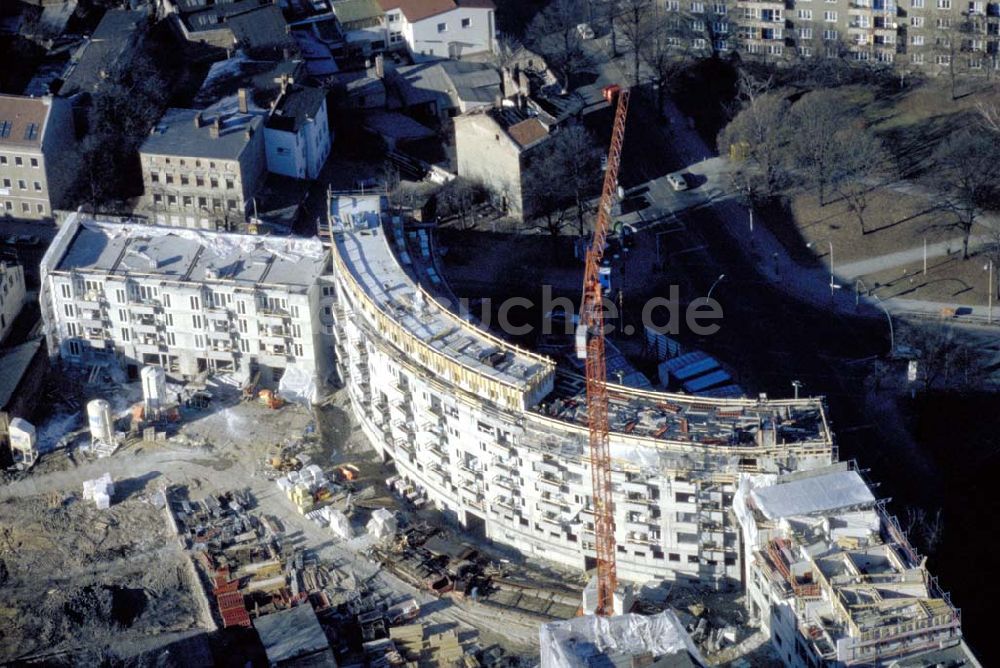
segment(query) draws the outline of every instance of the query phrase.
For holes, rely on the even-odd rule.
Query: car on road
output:
[[[594,31],[589,24],[585,23],[581,23],[577,25],[577,30],[579,34],[582,39],[587,40],[594,39],[595,35]]]
[[[688,184],[683,172],[677,172],[666,175],[667,181],[674,191],[682,191],[688,189]]]
[[[39,237],[32,235],[16,235],[15,239],[15,243],[19,245],[34,246],[39,244]]]

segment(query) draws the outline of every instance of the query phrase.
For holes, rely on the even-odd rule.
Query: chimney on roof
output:
[[[201,111],[197,111],[194,117],[194,128],[198,128],[202,127],[202,123],[203,119]]]
[[[511,97],[516,93],[514,81],[511,75],[511,70],[505,66],[501,68],[500,75],[501,75],[500,88],[501,96],[505,99]]]
[[[212,125],[210,128],[210,137],[214,139],[215,138],[219,138],[221,134],[222,124],[222,119],[221,114],[216,116]]]
[[[246,88],[240,87],[238,90],[238,106],[240,113],[244,114],[248,114],[248,92]]]
[[[382,54],[378,54],[375,58],[375,74],[377,78],[381,79],[385,77],[385,73],[384,58]]]

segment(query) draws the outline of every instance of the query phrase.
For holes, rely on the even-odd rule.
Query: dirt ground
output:
[[[185,556],[169,538],[163,513],[150,502],[143,481],[122,480],[117,490],[126,499],[106,510],[98,510],[92,503],[83,501],[78,490],[66,490],[45,495],[0,501],[0,586],[4,592],[0,606],[0,663],[40,655],[55,659],[72,652],[74,662],[104,659],[115,655],[114,646],[153,635],[197,628],[201,625],[192,596]]]
[[[974,254],[967,260],[962,259],[961,249],[955,248],[950,256],[933,258],[928,261],[927,274],[923,274],[923,262],[913,263],[862,277],[866,285],[888,286],[878,292],[884,298],[898,297],[952,303],[956,306],[968,305],[987,306],[989,277],[988,260],[983,254]],[[1000,268],[995,266],[993,275],[994,290]],[[997,295],[994,291],[994,307],[997,303]]]

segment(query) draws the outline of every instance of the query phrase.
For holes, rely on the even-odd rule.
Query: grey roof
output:
[[[168,280],[199,283],[214,280],[249,287],[259,284],[280,285],[292,288],[309,288],[325,270],[328,253],[319,240],[290,237],[247,235],[135,224],[99,223],[73,214],[59,231],[51,247],[59,249],[60,237],[72,235],[61,256],[53,258],[56,272],[76,270],[106,275],[137,275],[158,276]]]
[[[42,339],[38,338],[7,349],[0,352],[0,409],[6,409],[42,343]]]
[[[269,664],[273,665],[314,654],[329,654],[329,665],[336,665],[326,637],[310,604],[305,603],[289,609],[256,618],[254,624],[265,650]],[[323,665],[311,661],[309,665]]]
[[[816,475],[800,478],[766,487],[755,488],[752,492],[753,500],[762,513],[769,519],[786,518],[792,516],[829,512],[859,506],[869,506],[875,502],[875,498],[867,485],[857,471],[851,470]]]
[[[222,129],[218,137],[211,137],[211,127],[220,113],[203,113],[202,127],[195,127],[194,120],[200,110],[171,108],[166,111],[140,147],[140,154],[232,160],[238,159],[250,141],[245,132],[248,128],[258,132],[263,121],[259,115],[237,113],[221,114]]]
[[[239,47],[250,48],[282,47],[294,45],[294,41],[287,31],[287,23],[278,5],[274,4],[261,5],[257,0],[243,0],[234,2],[217,4],[200,10],[183,14],[182,19],[192,37],[196,39],[198,31],[227,29],[231,31]]]
[[[133,42],[139,28],[147,19],[147,10],[125,10],[111,9],[106,12],[89,40],[80,47],[71,59],[63,76],[64,82],[58,93],[62,95],[70,95],[80,92],[94,92],[103,79],[101,72],[117,64]]]
[[[396,69],[401,85],[401,92],[408,106],[437,100],[442,96],[448,97],[451,107],[460,107],[467,104],[492,105],[501,90],[501,78],[499,72],[489,64],[465,61],[442,60],[400,67]]]
[[[250,89],[255,102],[262,107],[266,107],[278,92],[282,75],[287,75],[292,82],[299,80],[305,76],[305,63],[301,60],[288,60],[276,61],[251,59],[241,52],[237,52],[232,58],[213,63],[194,100],[192,106],[196,108],[207,107],[222,98],[236,94],[241,87]]]
[[[326,98],[326,89],[295,85],[290,85],[278,98],[272,115],[268,118],[267,127],[275,129],[296,132],[308,121],[316,118],[321,111]]]

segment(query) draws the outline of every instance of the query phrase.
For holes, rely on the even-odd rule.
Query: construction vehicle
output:
[[[618,187],[618,177],[630,91],[616,86],[608,86],[603,91],[609,103],[618,98],[602,192],[598,208],[598,216],[590,246],[586,254],[580,321],[576,333],[577,357],[585,360],[586,376],[586,397],[593,491],[593,505],[598,594],[596,615],[612,616],[614,607],[614,594],[617,584],[609,438],[608,399],[601,269],[608,234],[611,227],[610,219]]]
[[[259,402],[266,407],[270,409],[277,409],[282,407],[285,402],[277,393],[278,392],[268,389],[261,389],[258,394]]]
[[[351,482],[356,481],[360,475],[360,470],[355,466],[351,464],[344,464],[336,467],[334,470],[338,477],[339,477],[346,481]]]

